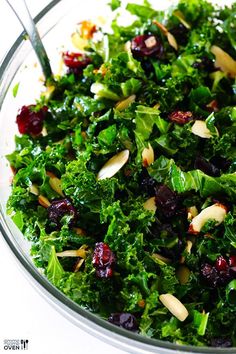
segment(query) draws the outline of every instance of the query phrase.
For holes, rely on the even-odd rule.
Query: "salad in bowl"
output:
[[[236,4],[220,8],[204,0],[181,1],[166,11],[156,10],[145,0],[143,4],[127,3],[125,10],[131,14],[132,22],[126,26],[120,23],[120,0],[111,0],[112,22],[109,30],[86,18],[78,24],[72,36],[73,50],[65,49],[61,55],[63,66],[61,74],[48,79],[43,92],[36,102],[19,107],[16,122],[20,134],[15,137],[15,151],[6,156],[14,173],[11,193],[7,205],[8,213],[31,245],[31,255],[35,264],[51,283],[77,304],[114,325],[143,336],[183,345],[221,347],[236,347],[235,321],[236,309],[236,168]]]

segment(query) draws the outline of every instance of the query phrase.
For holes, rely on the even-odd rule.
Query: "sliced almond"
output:
[[[30,193],[31,193],[37,196],[39,195],[39,190],[37,185],[36,184],[32,184],[29,188]]]
[[[173,15],[177,17],[182,24],[188,29],[192,29],[191,28],[190,24],[186,21],[182,12],[178,10],[177,10],[173,12]]]
[[[190,224],[188,232],[192,234],[198,234],[201,230],[207,221],[211,220],[215,220],[216,222],[216,226],[217,226],[223,222],[227,213],[227,209],[224,205],[219,203],[216,203],[202,210],[197,216],[193,218],[192,222]]]
[[[186,248],[185,248],[188,254],[191,254],[191,250],[193,245],[192,241],[188,240],[185,242],[187,243]]]
[[[167,34],[167,39],[171,47],[173,47],[177,52],[178,48],[178,45],[176,40],[174,36],[169,32]]]
[[[41,195],[38,196],[38,201],[40,205],[46,208],[48,208],[51,204],[49,200],[45,197]]]
[[[202,138],[204,138],[208,139],[212,137],[212,135],[209,129],[207,128],[206,123],[205,121],[200,120],[196,120],[192,126],[191,129],[192,133]]]
[[[148,199],[143,205],[144,209],[151,211],[156,212],[157,206],[156,208],[155,197],[152,197]]]
[[[187,219],[190,221],[196,216],[198,215],[198,211],[196,207],[197,206],[192,206],[188,208],[187,209]]]
[[[215,66],[216,68],[220,68],[223,72],[227,73],[231,78],[235,78],[236,76],[236,61],[227,53],[219,47],[215,45],[214,44],[211,48],[211,52],[215,55],[216,60],[215,61]]]
[[[59,257],[77,257],[86,258],[86,250],[82,249],[77,249],[79,250],[67,250],[62,252],[58,252],[57,255]]]
[[[61,186],[61,180],[58,178],[53,174],[52,173],[49,179],[49,183],[52,189],[56,192],[61,196],[64,197],[64,196]]]
[[[188,267],[184,265],[180,265],[177,270],[176,275],[181,285],[183,285],[187,283],[189,279],[191,273]]]
[[[117,102],[117,105],[116,103],[115,107],[118,111],[122,111],[126,109],[129,105],[135,101],[136,97],[136,95],[132,95],[127,98],[121,101]]]
[[[45,126],[42,128],[41,135],[44,137],[48,135],[48,133],[46,127]]]
[[[80,257],[84,259],[86,258],[86,254],[88,246],[86,245],[82,245],[79,249],[75,250],[67,250],[62,252],[58,252],[57,255],[59,257]]]
[[[148,144],[148,148],[144,148],[144,150],[142,152],[142,163],[144,167],[147,167],[151,165],[154,161],[154,151],[150,143]]]
[[[74,272],[78,272],[84,262],[84,259],[82,258],[78,260],[74,268]]]
[[[124,50],[127,52],[129,52],[131,49],[131,41],[127,41],[124,46]]]
[[[160,108],[160,103],[156,103],[153,107],[153,108],[158,109]]]
[[[177,299],[176,297],[171,294],[167,293],[168,294],[163,294],[159,296],[159,299],[162,303],[178,320],[182,322],[187,318],[189,314],[186,308],[182,303],[182,302]]]
[[[162,24],[159,22],[155,20],[153,20],[153,22],[163,33],[163,34],[167,35],[168,31],[166,27]]]
[[[104,179],[113,177],[126,163],[128,161],[129,155],[129,150],[125,150],[120,152],[107,161],[103,167],[102,167],[97,176],[97,180],[102,180]]]
[[[156,46],[157,42],[155,36],[151,36],[149,37],[145,40],[145,44],[147,48],[154,48],[152,47]]]
[[[153,253],[151,256],[152,258],[158,262],[158,263],[163,264],[163,263],[168,264],[172,262],[172,260],[166,257],[162,256],[162,255],[157,253]]]
[[[178,46],[177,42],[175,38],[168,30],[164,25],[159,22],[155,20],[153,20],[153,22],[162,32],[167,38],[168,41],[170,45],[171,46],[176,50],[178,50]],[[145,43],[146,45],[146,42]]]

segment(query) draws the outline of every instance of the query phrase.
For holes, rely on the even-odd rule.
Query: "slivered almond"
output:
[[[62,252],[58,252],[57,255],[59,257],[80,257],[84,259],[86,258],[86,254],[88,247],[85,243],[84,245],[82,245],[79,249],[75,250],[67,250]]]
[[[58,252],[57,255],[59,257],[80,257],[84,259],[86,258],[86,251],[87,250],[79,248],[81,249],[75,250],[67,250],[62,252]]]
[[[148,143],[148,148],[144,148],[144,150],[142,152],[142,163],[144,167],[147,167],[151,165],[154,161],[154,151],[150,143]]]
[[[186,242],[187,242],[186,248],[185,248],[188,254],[191,254],[191,251],[193,244],[191,240],[187,240]]]
[[[196,207],[197,206],[192,206],[188,208],[187,209],[187,219],[190,221],[196,216],[198,215],[198,211]]]
[[[156,212],[157,206],[156,208],[155,197],[152,197],[148,199],[143,205],[144,209],[151,211]]]
[[[207,128],[206,123],[205,121],[200,120],[196,120],[192,126],[191,129],[192,133],[202,138],[208,139],[212,137],[212,135],[209,129]]]
[[[38,201],[40,205],[46,208],[48,208],[51,204],[49,200],[45,197],[41,195],[38,196]]]
[[[61,196],[64,197],[63,190],[62,192],[61,185],[61,180],[55,176],[55,175],[51,173],[49,180],[49,183],[52,189],[56,192]]]
[[[48,133],[46,127],[43,127],[41,133],[42,136],[44,137],[48,135]]]
[[[74,268],[74,272],[78,272],[84,262],[84,259],[82,258],[78,260]]]
[[[208,220],[215,220],[216,222],[216,226],[217,226],[223,222],[227,213],[227,209],[224,205],[219,203],[216,203],[202,210],[197,216],[193,218],[192,222],[190,224],[188,232],[192,234],[198,234]]]
[[[188,29],[192,29],[191,28],[190,24],[186,21],[182,12],[178,10],[177,10],[173,12],[173,15],[177,17],[182,24]]]
[[[189,314],[186,308],[176,297],[171,294],[167,293],[168,294],[163,294],[159,296],[159,299],[162,303],[178,320],[182,322],[187,318]]]
[[[122,111],[126,109],[129,105],[135,101],[136,97],[136,95],[132,95],[123,100],[116,103],[115,107],[118,111]]]
[[[104,179],[113,177],[126,163],[128,161],[129,155],[129,150],[125,150],[120,152],[107,161],[103,167],[102,167],[97,176],[97,180],[102,180]]]
[[[176,51],[178,50],[178,46],[177,42],[175,38],[168,30],[164,25],[159,22],[155,20],[153,20],[153,22],[162,32],[167,38],[168,41],[171,47],[173,47]]]
[[[31,193],[37,196],[39,195],[39,190],[37,185],[36,184],[32,184],[29,188],[30,193]]]
[[[162,255],[157,253],[153,253],[152,256],[152,258],[158,261],[162,261],[158,263],[160,263],[163,262],[167,264],[171,263],[172,261],[172,260],[166,257],[162,256]]]
[[[235,78],[236,76],[236,61],[227,53],[219,47],[215,45],[214,44],[211,48],[211,52],[215,55],[215,66],[216,68],[220,68],[223,72],[227,73],[231,78]]]
[[[127,41],[124,46],[124,50],[127,52],[129,52],[131,49],[131,41]]]
[[[163,34],[167,35],[168,31],[166,27],[162,24],[159,22],[155,20],[153,20],[153,22],[163,33]]]
[[[174,36],[169,32],[167,34],[167,39],[171,47],[173,47],[177,52],[178,48],[178,45],[176,40]]]

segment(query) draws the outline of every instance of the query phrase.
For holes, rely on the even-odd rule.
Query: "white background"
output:
[[[114,354],[122,354],[124,352],[110,346],[82,331],[72,324],[47,303],[45,299],[41,297],[24,276],[22,272],[1,235],[0,236],[0,277],[1,281],[0,290],[0,353],[8,353],[3,348],[3,343],[4,339],[29,339],[29,350],[24,352],[31,354],[105,354],[109,353]],[[5,0],[0,0],[0,60],[22,30],[21,26],[12,11],[7,4]],[[37,14],[49,0],[27,0],[27,3],[33,15]],[[16,352],[22,353],[21,350]]]

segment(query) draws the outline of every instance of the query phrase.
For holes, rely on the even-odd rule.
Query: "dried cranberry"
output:
[[[21,134],[28,134],[32,136],[36,136],[40,134],[42,130],[43,126],[43,120],[45,119],[48,108],[45,106],[36,112],[34,111],[36,106],[34,105],[30,105],[26,106],[23,106],[19,112],[16,118],[16,122],[18,126],[18,129]]]
[[[73,72],[74,74],[78,74],[82,73],[82,71],[87,65],[91,63],[91,59],[87,56],[86,55],[81,53],[65,52],[64,54],[63,52],[63,60],[65,64],[69,69],[69,72]]]
[[[171,217],[176,214],[179,205],[179,201],[178,197],[175,192],[174,193],[171,189],[164,185],[161,185],[155,189],[155,199],[157,207],[163,214],[167,218]]]
[[[163,54],[163,46],[161,42],[157,37],[153,35],[146,34],[144,35],[139,35],[132,39],[131,44],[131,51],[135,58],[142,58],[146,56],[151,56],[159,58],[161,58]]]
[[[236,267],[236,255],[231,255],[229,258],[229,266],[232,267]]]
[[[215,268],[219,271],[225,271],[227,270],[229,266],[227,261],[223,256],[219,256],[216,261],[215,264]]]
[[[209,286],[214,288],[217,287],[217,286],[219,282],[219,277],[217,269],[211,265],[207,263],[205,263],[201,265],[201,270],[200,268],[201,274],[203,279]]]
[[[220,171],[215,165],[208,161],[203,157],[201,156],[197,156],[194,163],[194,168],[200,170],[206,174],[213,177],[217,177],[220,176]]]
[[[113,267],[115,262],[115,258],[114,254],[106,243],[100,242],[95,244],[95,247],[93,255],[92,262],[93,265],[96,269],[96,275],[101,278],[108,278],[112,276],[113,274]]]
[[[213,164],[219,169],[223,171],[223,172],[227,171],[231,164],[231,161],[221,156],[215,156],[211,158],[210,161]]]
[[[232,343],[233,344],[230,338],[212,338],[211,341],[211,346],[214,347],[221,347],[223,348],[232,347]]]
[[[138,328],[138,324],[136,319],[135,316],[129,313],[113,313],[115,314],[111,314],[111,315],[108,319],[109,322],[117,326],[122,327],[128,330],[132,331],[136,331]]]
[[[170,121],[176,123],[180,125],[184,125],[185,124],[192,120],[193,120],[193,114],[189,111],[173,111],[168,117]]]
[[[74,225],[77,219],[77,212],[69,200],[65,198],[66,199],[54,200],[53,200],[47,210],[48,214],[49,224],[50,222],[50,228],[55,229],[56,229],[60,228],[61,224],[61,218],[66,215],[70,215],[71,217],[70,222],[70,226]]]

